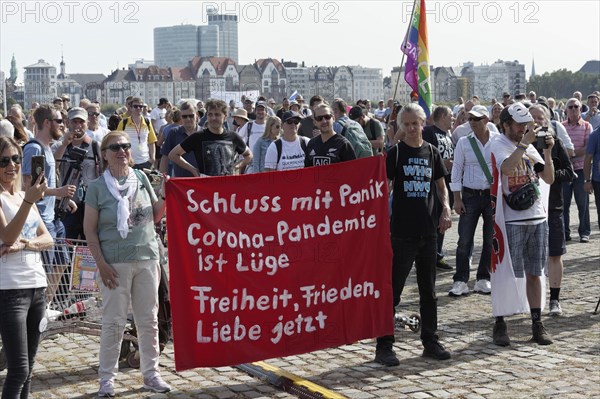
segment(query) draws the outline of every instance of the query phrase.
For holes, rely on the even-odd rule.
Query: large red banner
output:
[[[176,369],[182,370],[198,367],[217,367],[297,354],[350,343],[363,339],[393,333],[391,274],[391,249],[389,237],[388,193],[384,157],[372,157],[339,164],[291,171],[239,176],[171,179],[167,184],[167,211],[170,287]]]

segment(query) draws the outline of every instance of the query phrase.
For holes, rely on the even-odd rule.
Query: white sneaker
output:
[[[148,378],[144,378],[144,383],[143,387],[158,393],[164,393],[168,392],[172,389],[161,377],[157,374],[152,377]]]
[[[455,281],[452,288],[449,292],[449,296],[458,296],[465,295],[469,294],[469,289],[466,283],[461,281]]]
[[[107,397],[111,398],[115,397],[114,384],[113,380],[104,380],[100,381],[100,388],[98,392],[97,397]]]
[[[490,294],[491,292],[491,284],[489,280],[481,279],[482,280],[478,280],[474,286],[474,291],[477,292],[484,294]]]
[[[562,309],[559,301],[557,300],[550,300],[550,304],[549,315],[553,316],[557,316],[562,315]]]

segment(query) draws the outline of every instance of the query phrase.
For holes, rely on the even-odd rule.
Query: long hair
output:
[[[273,116],[268,118],[266,123],[264,132],[262,136],[260,136],[264,139],[269,139],[271,135],[271,131],[273,126],[277,124],[280,126],[278,136],[278,138],[281,133],[281,123],[282,123],[280,118],[276,116]]]
[[[19,156],[22,157],[22,150],[18,143],[12,138],[4,136],[0,136],[0,155],[6,151],[7,149],[14,148],[16,149]],[[22,169],[20,166],[18,169],[17,177],[15,180],[14,185],[15,191],[21,191],[22,185]]]
[[[108,165],[106,161],[103,156],[106,151],[108,151],[108,146],[110,141],[114,138],[119,138],[121,137],[126,139],[128,143],[130,142],[129,137],[124,131],[112,131],[107,134],[103,137],[100,147],[102,160],[101,165],[101,172],[103,172],[107,169]],[[129,165],[130,167],[134,165],[133,160],[131,155],[131,151],[129,151]]]

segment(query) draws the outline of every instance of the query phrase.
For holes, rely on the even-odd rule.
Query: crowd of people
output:
[[[165,214],[164,181],[170,177],[198,177],[271,172],[326,165],[372,156],[386,156],[387,177],[391,182],[391,223],[393,316],[413,264],[416,270],[422,322],[421,337],[424,355],[442,361],[452,356],[437,339],[436,269],[455,269],[445,260],[444,233],[452,227],[452,213],[459,215],[455,270],[449,295],[459,298],[470,293],[468,283],[478,221],[483,218],[481,253],[473,291],[489,295],[494,288],[490,280],[494,227],[493,170],[497,169],[507,236],[515,278],[525,279],[534,341],[544,346],[553,343],[541,320],[541,280],[547,267],[550,285],[549,315],[562,315],[560,297],[566,241],[572,240],[569,213],[573,195],[580,216],[577,231],[581,244],[590,242],[589,194],[595,193],[596,208],[600,211],[600,115],[598,108],[600,92],[591,93],[584,104],[578,91],[561,107],[553,99],[530,94],[505,95],[485,107],[476,96],[466,101],[460,98],[456,107],[434,106],[429,117],[416,102],[379,101],[374,109],[369,100],[359,100],[352,106],[339,97],[330,103],[316,94],[306,105],[302,96],[283,100],[280,106],[266,97],[242,98],[240,105],[215,99],[183,101],[176,107],[165,97],[152,109],[140,97],[132,96],[109,118],[101,113],[100,103],[84,100],[72,108],[67,98],[59,97],[51,104],[36,104],[27,117],[19,106],[13,106],[6,120],[0,120],[0,331],[9,365],[2,398],[27,397],[39,335],[38,326],[49,303],[61,303],[54,275],[67,256],[56,242],[63,238],[86,239],[98,267],[97,280],[104,301],[100,346],[99,397],[113,397],[120,347],[130,301],[137,325],[144,387],[160,393],[171,389],[161,378],[158,366],[157,289],[160,276],[159,255],[153,227]],[[392,335],[377,338],[375,361],[390,367],[399,364]],[[504,317],[498,314],[491,338],[497,346],[511,345]],[[144,172],[159,170],[164,178],[157,195]],[[33,180],[32,158],[43,157],[43,172]],[[539,193],[540,180],[551,186],[547,203]]]

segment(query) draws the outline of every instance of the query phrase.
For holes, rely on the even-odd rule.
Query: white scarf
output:
[[[130,202],[137,188],[138,180],[132,168],[128,167],[128,174],[125,181],[121,186],[116,178],[111,175],[108,168],[104,172],[103,176],[109,191],[118,202],[117,217],[117,228],[123,240],[127,237],[129,229],[128,222],[130,215]],[[124,196],[120,194],[122,191],[126,191]]]

